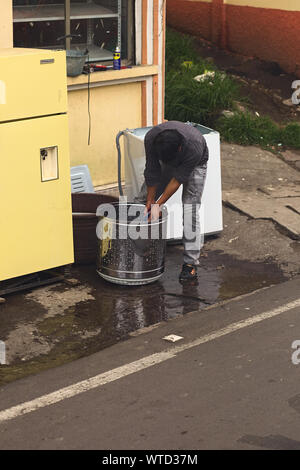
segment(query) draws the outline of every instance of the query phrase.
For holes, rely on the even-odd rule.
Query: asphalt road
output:
[[[127,450],[150,449],[154,450],[249,449],[300,449],[300,365],[293,364],[292,357],[300,363],[300,356],[292,346],[293,341],[300,340],[300,277],[206,310],[189,314],[158,326],[91,356],[52,370],[14,382],[0,389],[0,449],[118,449]],[[170,333],[184,337],[176,343],[169,343],[162,338]]]

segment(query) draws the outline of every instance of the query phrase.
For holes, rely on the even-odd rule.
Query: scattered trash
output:
[[[169,342],[173,342],[173,343],[178,341],[182,339],[183,339],[183,337],[173,334],[163,337],[163,339]]]
[[[239,238],[239,236],[238,236],[236,237],[235,237],[229,240],[229,243],[231,243]]]
[[[198,81],[203,83],[204,81],[209,79],[212,80],[216,77],[216,73],[213,71],[207,71],[203,74],[201,74],[194,77],[194,80]],[[224,80],[226,76],[225,74],[220,74],[221,81],[222,80]],[[210,83],[212,83],[211,81]]]
[[[206,73],[199,75],[195,76],[194,79],[195,80],[199,82],[203,82],[208,79],[216,77],[215,76],[215,72],[206,72]]]
[[[0,304],[3,303],[7,302],[6,301],[6,299],[1,297],[0,298]]]
[[[283,99],[282,103],[287,106],[291,107],[294,106],[294,103],[293,103],[291,98],[288,99],[284,100]]]
[[[232,111],[228,110],[223,110],[222,113],[223,116],[227,118],[233,117],[236,114]]]

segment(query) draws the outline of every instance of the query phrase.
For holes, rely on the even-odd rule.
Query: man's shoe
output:
[[[197,267],[189,264],[183,264],[181,274],[180,272],[179,280],[182,281],[192,280],[197,279]]]

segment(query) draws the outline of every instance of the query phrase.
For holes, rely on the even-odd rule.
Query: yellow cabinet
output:
[[[20,87],[25,92],[26,84],[28,92],[24,97],[19,90],[13,100],[10,95],[10,91],[16,89],[13,78],[1,68],[3,61],[0,55],[0,82],[5,83],[7,96],[6,105],[0,103],[0,188],[0,281],[68,264],[73,262],[73,244],[68,125],[68,121],[65,104],[60,108],[59,101],[63,102],[66,91],[64,84],[65,76],[64,66],[59,65],[61,54],[53,51],[51,57],[55,58],[54,66],[56,71],[52,76],[58,83],[47,82],[43,89],[44,70],[42,65],[38,77],[31,78],[31,54],[26,55],[26,49],[24,57],[29,57],[26,81],[23,74]],[[20,56],[11,53],[10,57],[15,59],[13,71],[17,70],[17,64],[24,62],[19,60]],[[60,88],[61,92],[55,103],[50,103]],[[40,51],[33,56],[45,57],[44,52]],[[34,95],[33,85],[37,86],[39,82],[39,87]],[[55,105],[56,112],[50,113]],[[32,72],[36,74],[37,70],[33,68]]]

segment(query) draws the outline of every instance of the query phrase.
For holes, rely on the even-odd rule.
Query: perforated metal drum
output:
[[[156,221],[149,222],[145,220],[144,213],[145,206],[140,204],[119,203],[110,205],[110,207],[102,206],[98,209],[99,221],[97,229],[97,233],[99,240],[98,265],[98,272],[100,276],[108,281],[119,284],[128,285],[141,285],[150,283],[159,279],[163,275],[165,264],[166,234],[167,226],[167,210],[163,207],[161,217]],[[99,215],[99,210],[103,212]]]

